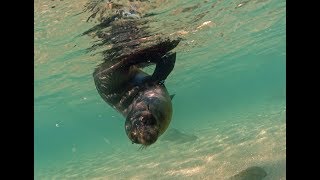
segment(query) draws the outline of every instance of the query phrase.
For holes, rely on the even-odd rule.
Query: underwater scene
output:
[[[55,179],[60,180],[76,179],[82,180],[135,179],[139,180],[160,179],[249,180],[286,180],[286,1],[278,0],[102,0],[34,0],[34,179],[39,180]]]

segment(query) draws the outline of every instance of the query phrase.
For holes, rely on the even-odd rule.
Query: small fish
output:
[[[55,124],[55,125],[57,128],[60,127],[60,123],[62,123],[62,121],[60,121]]]

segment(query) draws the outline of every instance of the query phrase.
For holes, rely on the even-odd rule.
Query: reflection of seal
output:
[[[177,46],[180,40],[168,40],[159,43],[152,47],[141,50],[133,55],[122,58],[118,63],[114,64],[110,61],[106,61],[96,68],[93,75],[96,87],[101,97],[110,105],[121,113],[126,117],[125,127],[127,135],[133,143],[141,144],[146,146],[154,143],[157,139],[167,128],[171,120],[172,112],[172,108],[171,99],[165,86],[164,81],[173,69],[175,61],[176,55],[175,53],[167,52]],[[151,63],[155,63],[156,67],[153,74],[150,76],[138,68],[140,67],[150,65]]]

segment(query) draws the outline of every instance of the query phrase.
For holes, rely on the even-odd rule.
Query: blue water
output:
[[[34,129],[35,179],[226,179],[248,167],[257,166],[264,168],[267,173],[266,179],[286,179],[286,127],[286,71],[285,16],[286,2],[273,0],[226,1],[202,1],[156,0],[151,2],[155,7],[147,11],[160,12],[150,24],[152,31],[165,33],[169,36],[174,33],[185,38],[175,50],[177,54],[176,66],[166,81],[166,85],[170,94],[176,94],[173,100],[173,117],[169,128],[174,128],[185,133],[195,135],[198,139],[184,143],[168,142],[161,139],[143,151],[138,150],[139,146],[131,144],[124,131],[124,118],[101,99],[94,86],[92,74],[94,67],[101,62],[101,56],[85,53],[85,49],[93,45],[93,39],[87,36],[78,37],[78,35],[93,26],[96,22],[86,22],[88,14],[74,15],[82,11],[86,0],[54,1],[35,0],[35,60],[35,110]],[[201,19],[198,14],[206,13]],[[185,7],[197,7],[190,10]],[[146,68],[150,73],[153,68]]]

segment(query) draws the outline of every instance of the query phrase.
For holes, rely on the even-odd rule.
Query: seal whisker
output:
[[[138,150],[141,151],[147,148],[149,146],[145,145],[142,144],[139,148]]]

